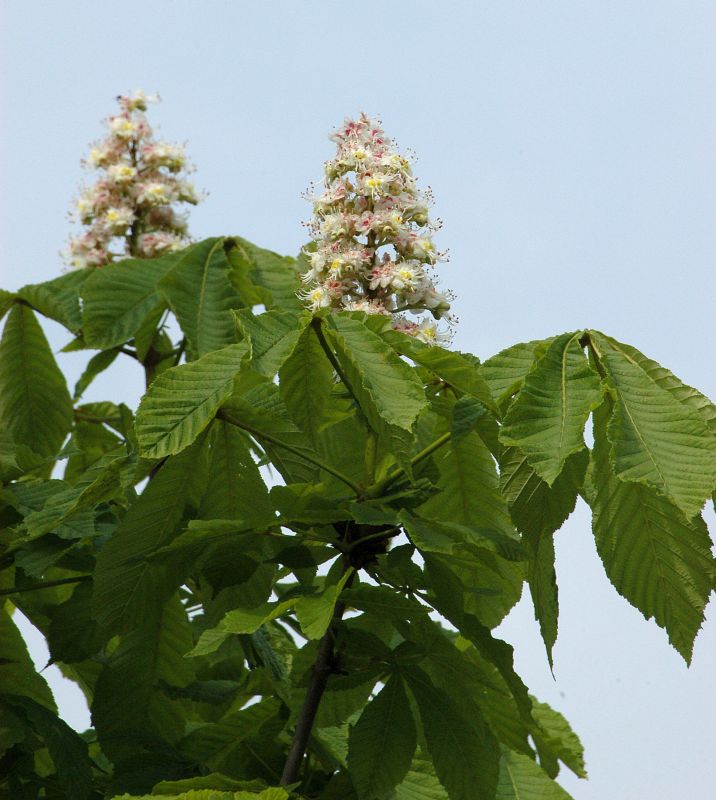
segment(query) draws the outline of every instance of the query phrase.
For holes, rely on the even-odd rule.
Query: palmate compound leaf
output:
[[[614,396],[614,407],[607,431],[612,447],[615,475],[622,480],[639,483],[651,487],[668,498],[689,518],[697,515],[716,484],[716,437],[709,429],[704,410],[696,406],[698,398],[683,400],[676,394],[681,391],[651,365],[639,360],[616,342],[595,331],[589,331],[590,346],[606,376],[609,387]]]
[[[622,480],[616,475],[610,460],[607,422],[609,411],[606,403],[594,415],[594,449],[585,487],[586,496],[593,513],[592,525],[598,551],[610,580],[620,594],[641,611],[647,619],[652,618],[667,631],[671,643],[686,661],[690,662],[694,639],[704,619],[704,609],[716,581],[716,568],[711,551],[712,544],[704,522],[700,515],[688,520],[670,500],[643,484]]]
[[[172,368],[158,376],[141,402],[137,415],[136,428],[141,454],[148,458],[159,458],[178,453],[193,442],[213,419],[222,403],[232,394],[235,378],[240,369],[242,360],[248,350],[247,343],[240,342],[209,353],[195,361]]]
[[[380,691],[366,706],[356,724],[352,727],[349,738],[348,767],[354,785],[361,800],[372,800],[376,797],[381,797],[400,783],[406,776],[411,765],[417,744],[417,734],[413,715],[403,681],[399,674],[393,674]]]
[[[54,456],[59,450],[72,425],[72,404],[64,377],[58,367],[46,338],[32,310],[24,304],[15,304],[7,318],[0,343],[0,427],[10,433],[16,444],[25,446],[41,456]]]
[[[452,800],[494,800],[499,768],[499,747],[487,724],[473,705],[468,716],[454,703],[448,695],[435,687],[427,675],[417,667],[408,667],[402,672],[417,706],[428,751],[432,759],[436,774]]]
[[[177,263],[158,283],[159,292],[165,297],[176,317],[187,340],[187,359],[193,360],[236,341],[232,310],[242,305],[241,298],[230,282],[231,267],[226,254],[227,240],[222,237],[214,237],[200,242],[186,249]]]
[[[571,796],[558,784],[551,779],[544,770],[529,757],[512,751],[503,747],[500,762],[499,780],[495,800],[571,800]]]
[[[601,396],[600,378],[587,361],[579,341],[581,332],[563,334],[555,339],[527,375],[523,387],[507,413],[500,435],[501,443],[521,448],[536,472],[548,485],[552,485],[561,472],[567,458],[584,447],[583,430],[591,410],[599,404]]]

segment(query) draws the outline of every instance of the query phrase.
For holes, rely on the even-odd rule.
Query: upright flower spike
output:
[[[144,114],[149,103],[159,101],[157,96],[148,96],[140,89],[131,94],[118,97],[119,113],[106,119],[108,135],[92,148],[85,162],[87,166],[101,172],[93,186],[83,189],[76,203],[74,217],[85,229],[70,240],[64,255],[71,267],[101,267],[116,259],[128,257],[153,258],[181,249],[188,243],[187,216],[177,213],[174,206],[179,203],[196,204],[200,199],[192,184],[186,180],[188,166],[183,146],[154,139],[153,132]]]
[[[435,248],[432,237],[441,224],[430,221],[428,210],[432,195],[417,189],[409,160],[397,152],[394,142],[384,134],[379,121],[362,114],[357,120],[347,119],[330,137],[337,145],[337,155],[325,164],[324,193],[310,197],[315,214],[308,226],[314,240],[314,248],[307,252],[311,267],[302,277],[307,288],[299,294],[310,309],[354,310],[391,316],[395,328],[432,344],[450,339],[450,332],[438,329],[436,320],[446,320],[450,325],[450,294],[438,291],[431,272],[437,262],[447,258]],[[405,311],[418,316],[417,321],[407,319]]]

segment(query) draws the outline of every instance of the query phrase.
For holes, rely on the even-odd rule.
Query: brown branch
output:
[[[299,714],[293,739],[290,746],[280,782],[280,786],[287,786],[296,782],[298,778],[318,709],[329,678],[335,667],[335,647],[338,629],[347,604],[338,601],[336,605],[329,628],[319,643],[317,656],[312,668],[311,676],[305,698]],[[353,572],[346,581],[346,587],[350,587],[355,575]],[[350,569],[348,562],[344,562],[344,570]]]

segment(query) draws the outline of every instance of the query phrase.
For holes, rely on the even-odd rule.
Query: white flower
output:
[[[392,315],[395,328],[434,342],[443,336],[431,322],[409,323],[394,310],[407,309],[416,314],[428,312],[435,318],[449,318],[449,298],[437,291],[424,268],[444,258],[432,242],[432,233],[438,228],[430,222],[427,211],[431,193],[417,190],[409,159],[397,152],[393,142],[384,133],[378,120],[363,114],[357,120],[347,119],[330,137],[337,145],[336,156],[325,164],[325,189],[319,197],[312,197],[314,216],[308,226],[315,240],[315,251],[310,256],[310,269],[301,277],[308,287],[300,295],[312,310],[330,305],[335,310],[345,309]]]
[[[165,205],[172,202],[177,196],[166,183],[154,181],[137,185],[137,201],[151,206]]]
[[[117,163],[108,167],[107,172],[108,179],[116,184],[121,185],[126,185],[131,183],[135,178],[137,174],[136,168],[126,163]]]
[[[112,133],[122,139],[129,139],[135,136],[138,130],[138,122],[127,116],[122,115],[120,116],[111,117],[109,121],[109,128]]]

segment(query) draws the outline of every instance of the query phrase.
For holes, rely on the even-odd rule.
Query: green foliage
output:
[[[553,537],[583,496],[592,509],[594,537],[608,577],[619,593],[662,628],[687,663],[716,577],[709,535],[699,512],[716,487],[716,406],[645,355],[596,331],[579,331],[511,347],[488,360],[427,345],[391,329],[385,318],[353,313],[309,316],[296,297],[302,264],[237,238],[218,237],[154,261],[126,260],[0,295],[7,317],[0,347],[0,766],[0,794],[14,797],[359,800],[525,800],[568,797],[555,781],[563,765],[586,778],[581,744],[562,715],[532,697],[514,669],[512,648],[491,634],[528,586],[550,662],[558,630],[558,596]],[[92,729],[79,735],[59,719],[46,681],[33,667],[11,614],[20,608],[47,638],[52,660],[81,687],[91,707]],[[136,412],[111,402],[77,404],[94,377],[127,356],[144,369],[148,388]],[[72,400],[34,312],[63,324],[74,337],[68,349],[92,351]],[[182,332],[175,343],[168,336],[167,315],[173,315]],[[595,444],[587,448],[584,431],[593,414]]]

